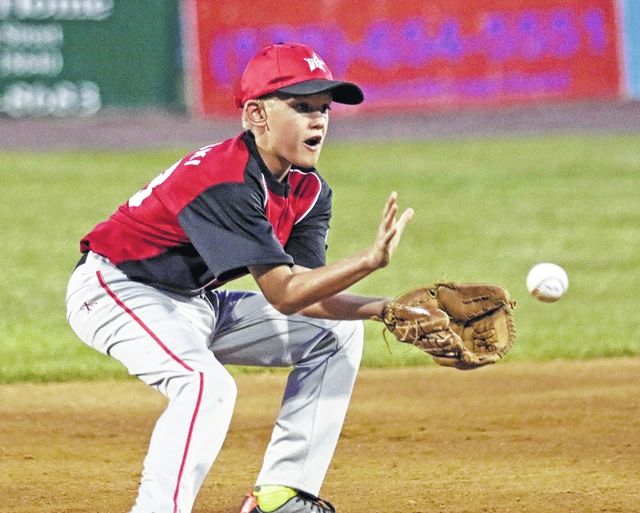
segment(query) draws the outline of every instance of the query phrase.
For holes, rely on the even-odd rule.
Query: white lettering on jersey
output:
[[[220,143],[204,146],[192,154],[190,158],[184,165],[187,166],[196,166],[201,163],[201,159],[205,157],[209,151]]]
[[[182,162],[181,159],[168,169],[156,177],[145,187],[132,196],[128,201],[128,207],[137,207],[141,205],[144,200],[150,196],[154,188],[166,181]],[[209,151],[220,143],[213,144],[203,147],[193,153],[190,157],[188,161],[184,163],[184,166],[195,166],[200,164],[202,158],[206,156]]]
[[[130,198],[128,202],[128,207],[137,207],[141,205],[144,200],[150,196],[154,188],[158,186],[168,179],[182,161],[178,161],[172,166],[168,169],[156,177],[145,187],[139,191]]]

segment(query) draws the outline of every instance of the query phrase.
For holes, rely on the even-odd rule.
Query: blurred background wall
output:
[[[336,77],[355,81],[363,87],[368,101],[351,113],[383,114],[406,111],[426,111],[579,100],[640,98],[640,0],[429,0],[299,0],[295,2],[263,0],[0,0],[0,113],[13,118],[91,116],[104,109],[160,109],[219,119],[238,117],[233,102],[234,85],[246,62],[260,47],[273,42],[294,40],[311,45],[331,66]]]

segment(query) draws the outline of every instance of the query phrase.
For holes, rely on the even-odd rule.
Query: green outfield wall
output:
[[[177,1],[169,0],[0,0],[0,113],[13,117],[40,116],[88,116],[105,107],[180,107],[182,102],[182,76]]]

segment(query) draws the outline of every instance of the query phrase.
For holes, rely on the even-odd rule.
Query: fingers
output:
[[[381,241],[385,247],[396,246],[407,224],[412,218],[415,211],[411,208],[406,209],[398,220],[396,217],[398,211],[397,198],[397,192],[393,191],[390,195],[385,205],[383,212],[383,219],[381,226],[382,236]]]
[[[383,211],[383,224],[389,228],[391,228],[396,222],[401,224],[402,230],[413,216],[414,211],[411,207],[404,211],[399,221],[396,221],[396,215],[398,210],[397,199],[397,192],[393,190],[390,194]]]
[[[384,244],[389,247],[391,253],[397,247],[399,243],[405,228],[408,223],[412,218],[414,214],[413,209],[409,209],[405,210],[398,221],[396,221],[390,229],[386,232],[384,239]]]
[[[386,202],[384,212],[382,217],[386,217],[386,215],[391,206],[397,203],[397,193],[396,191],[392,191],[389,196]]]
[[[385,231],[381,240],[381,244],[385,247],[390,247],[394,238],[395,236],[396,238],[397,230],[398,230],[396,225],[392,226],[392,227]]]
[[[395,217],[398,209],[397,202],[397,192],[393,191],[388,198],[383,211],[383,219],[382,226],[388,231],[393,225],[395,221]]]
[[[411,208],[407,208],[400,217],[396,224],[399,234],[403,232],[406,226],[413,217],[415,211]]]

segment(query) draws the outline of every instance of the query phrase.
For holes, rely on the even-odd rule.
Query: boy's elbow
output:
[[[301,300],[299,287],[294,282],[294,275],[288,266],[279,266],[274,268],[265,267],[252,269],[251,271],[267,301],[279,312],[284,315],[292,315],[303,309],[306,305]]]
[[[297,307],[292,305],[282,304],[278,304],[280,305],[273,305],[276,310],[282,314],[286,316],[287,316],[295,314],[301,310]]]
[[[266,297],[270,304],[280,313],[287,316],[292,315],[300,311],[302,308],[301,306],[290,301],[283,297],[278,297],[274,298],[270,297]]]

